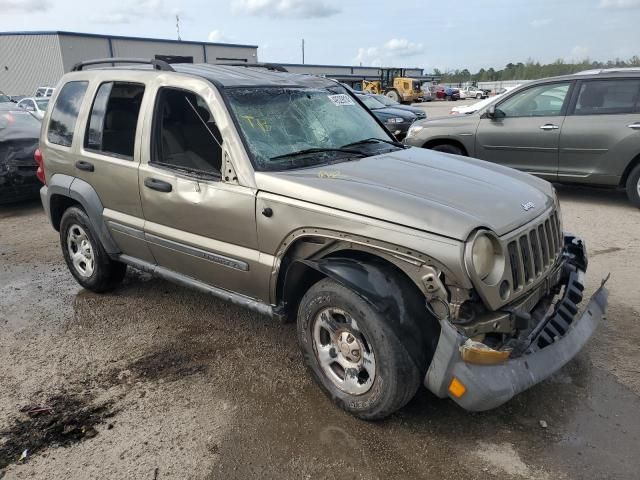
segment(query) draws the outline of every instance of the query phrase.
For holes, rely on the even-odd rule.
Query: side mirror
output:
[[[506,116],[503,111],[502,111],[494,105],[491,105],[487,111],[486,113],[488,118],[494,119],[498,119],[503,118]]]

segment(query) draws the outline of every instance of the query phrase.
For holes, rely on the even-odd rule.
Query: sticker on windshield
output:
[[[335,105],[340,106],[355,105],[355,104],[350,96],[346,94],[335,94],[333,95],[328,95],[328,97]]]

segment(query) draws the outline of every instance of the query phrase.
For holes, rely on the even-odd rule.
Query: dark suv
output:
[[[461,155],[470,156],[498,163],[531,173],[553,182],[580,183],[625,188],[632,203],[640,208],[640,68],[582,71],[582,73],[530,82],[506,94],[500,99],[469,115],[419,121],[410,128],[405,143]]]

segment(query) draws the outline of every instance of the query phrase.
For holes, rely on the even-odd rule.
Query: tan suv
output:
[[[129,265],[279,319],[297,321],[299,344],[311,373],[330,398],[347,411],[366,419],[382,418],[408,403],[422,383],[439,397],[450,397],[469,411],[493,408],[556,371],[578,352],[595,330],[608,301],[605,287],[598,290],[583,314],[578,315],[587,263],[583,242],[562,232],[559,206],[553,189],[548,182],[507,168],[399,144],[351,92],[330,79],[290,74],[276,66],[171,65],[153,60],[149,66],[85,70],[90,64],[120,62],[116,58],[80,64],[60,81],[45,117],[38,160],[43,205],[60,236],[63,255],[73,276],[85,288],[102,293],[117,286]]]

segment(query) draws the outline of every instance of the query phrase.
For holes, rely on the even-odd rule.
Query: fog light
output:
[[[505,362],[510,356],[510,350],[495,350],[482,343],[468,339],[460,348],[462,358],[465,362],[480,365],[493,365]]]
[[[463,396],[466,391],[466,387],[455,377],[454,377],[451,382],[448,389],[449,393],[456,398],[459,398]]]

